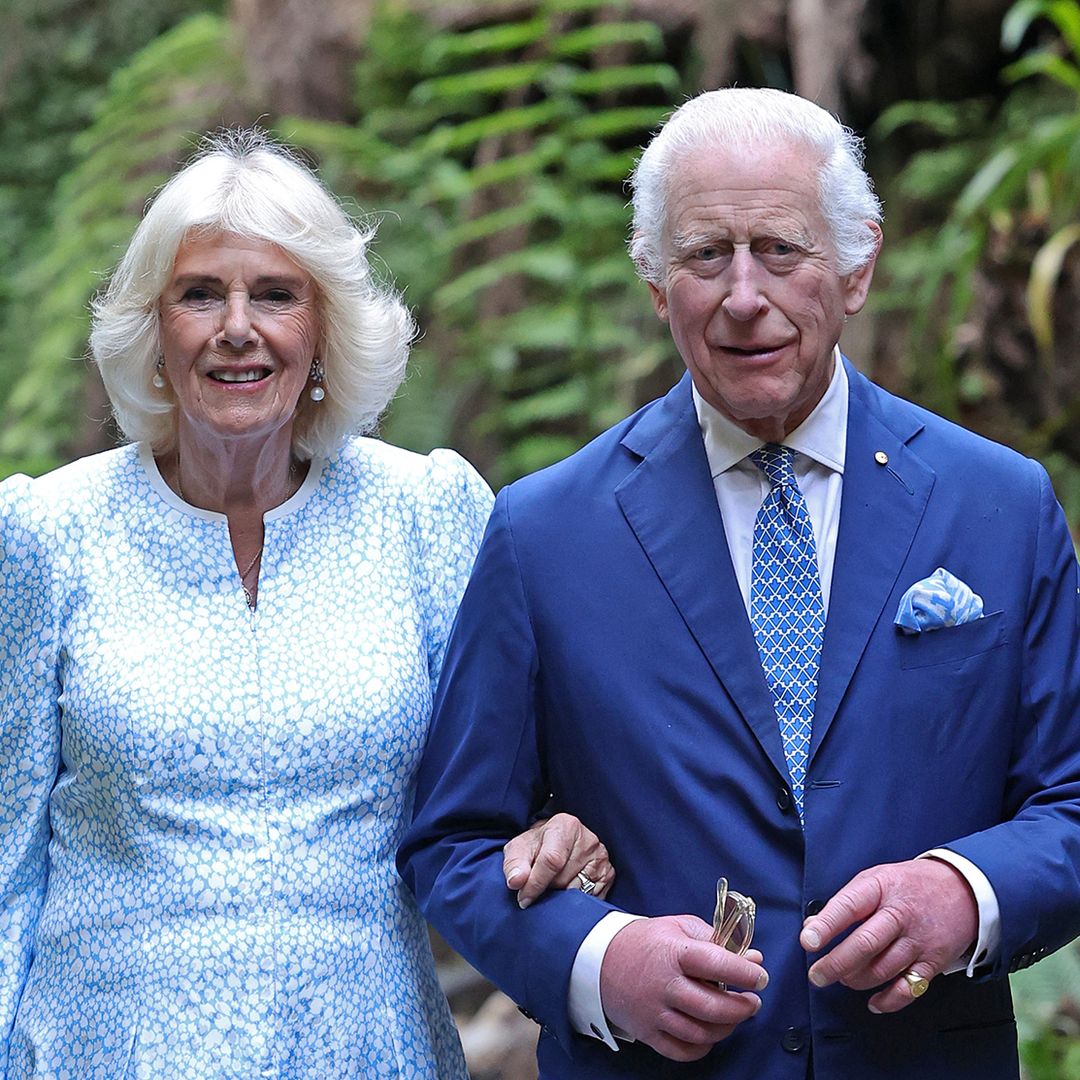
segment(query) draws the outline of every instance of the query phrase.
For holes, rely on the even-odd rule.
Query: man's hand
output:
[[[539,821],[504,845],[504,874],[508,888],[516,891],[519,907],[526,908],[549,888],[580,888],[579,872],[596,884],[591,894],[603,898],[614,882],[615,871],[609,859],[607,850],[595,834],[572,815],[561,813]]]
[[[721,990],[718,984],[762,991],[769,979],[761,963],[761,954],[753,950],[742,958],[710,942],[711,927],[696,916],[682,915],[638,920],[628,924],[612,938],[602,963],[600,981],[601,1001],[606,1018],[617,1028],[672,1060],[685,1062],[703,1058],[715,1044],[729,1035],[735,1027],[758,1011],[762,1003],[755,993]]]
[[[861,922],[846,939],[812,965],[808,976],[814,985],[822,987],[838,982],[857,991],[883,987],[869,1001],[870,1012],[897,1012],[915,999],[903,973],[911,971],[929,980],[956,962],[975,941],[978,933],[977,903],[964,877],[950,864],[931,858],[875,866],[858,874],[827,903],[820,913],[806,920],[799,940],[806,951],[815,952],[829,944],[838,934]]]

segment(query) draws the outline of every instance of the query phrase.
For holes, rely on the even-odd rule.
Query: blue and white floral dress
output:
[[[95,1078],[462,1078],[466,1073],[449,1011],[437,984],[423,921],[394,869],[395,849],[411,807],[413,781],[446,639],[491,506],[491,492],[471,467],[449,450],[422,456],[359,438],[328,462],[315,461],[298,494],[267,515],[256,613],[246,607],[224,517],[182,503],[165,485],[146,447],[131,446],[89,457],[36,480],[13,476],[0,490],[0,1077]]]

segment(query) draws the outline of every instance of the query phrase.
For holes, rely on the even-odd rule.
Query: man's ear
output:
[[[844,278],[845,294],[845,313],[850,316],[859,312],[865,304],[872,280],[877,258],[882,246],[883,236],[882,230],[875,221],[865,222],[875,236],[875,245],[873,253],[864,266],[848,275]]]
[[[647,282],[654,308],[659,319],[666,323],[668,320],[668,304],[666,295],[666,291],[660,289],[651,282]]]
[[[630,246],[631,257],[634,263],[638,276],[645,280],[650,292],[654,308],[659,319],[666,323],[668,319],[668,309],[666,293],[650,281],[650,266],[641,249],[640,244],[642,233],[638,230],[633,236]]]

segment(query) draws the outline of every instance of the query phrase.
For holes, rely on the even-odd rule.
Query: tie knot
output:
[[[767,444],[750,455],[751,460],[763,472],[773,488],[795,485],[794,466],[795,451],[788,447],[778,444]]]

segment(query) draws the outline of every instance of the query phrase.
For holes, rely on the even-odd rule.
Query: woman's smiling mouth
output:
[[[242,370],[232,369],[215,369],[208,373],[209,378],[219,382],[233,384],[260,381],[270,376],[273,372],[268,368],[260,367]]]

